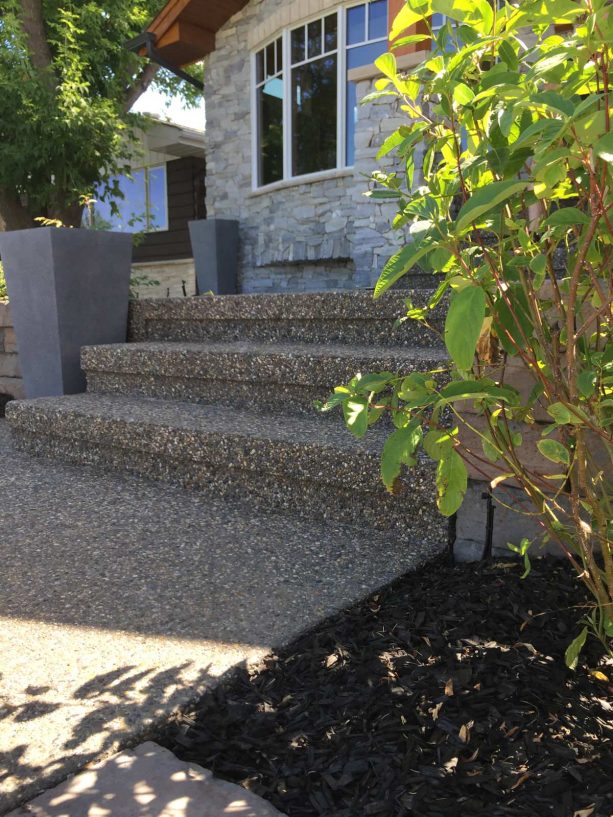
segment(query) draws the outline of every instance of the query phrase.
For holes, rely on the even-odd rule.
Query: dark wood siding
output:
[[[188,258],[192,257],[188,226],[188,221],[206,216],[205,207],[205,159],[193,156],[181,158],[166,163],[169,230],[145,234],[144,241],[133,249],[133,262],[152,262]]]

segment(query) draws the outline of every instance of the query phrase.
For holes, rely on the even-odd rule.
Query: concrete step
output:
[[[364,440],[356,440],[338,423],[323,423],[320,417],[276,417],[272,423],[269,415],[225,407],[121,396],[86,394],[9,403],[6,415],[22,449],[72,463],[94,464],[203,490],[215,495],[246,501],[252,507],[283,512],[291,516],[400,531],[407,542],[440,546],[447,540],[447,526],[436,510],[433,464],[425,460],[404,476],[397,496],[386,493],[379,479],[379,462],[384,430],[375,429]]]
[[[334,386],[345,383],[358,372],[392,371],[406,374],[446,365],[446,356],[442,350],[406,347],[320,346],[316,344],[272,343],[241,341],[198,343],[154,342],[86,347],[82,350],[82,366],[87,376],[88,392],[127,394],[185,401],[242,406],[256,406],[261,410],[276,410],[313,413],[313,400],[326,398]]]
[[[218,341],[239,340],[370,345],[431,347],[441,345],[440,338],[413,321],[406,321],[394,330],[394,321],[406,314],[406,300],[410,297],[416,306],[426,305],[433,289],[410,289],[388,293],[375,302],[371,291],[364,291],[287,294],[247,294],[231,296],[200,296],[194,298],[132,301],[130,315],[131,341]],[[433,311],[432,322],[440,330],[443,326],[445,307]]]

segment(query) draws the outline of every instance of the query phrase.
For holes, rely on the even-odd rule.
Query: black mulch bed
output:
[[[174,723],[164,742],[183,759],[194,761],[264,797],[290,817],[442,817],[482,815],[524,817],[609,817],[613,812],[613,681],[599,680],[588,671],[597,667],[612,680],[612,663],[604,661],[596,643],[590,645],[575,673],[564,668],[563,652],[577,630],[576,621],[587,598],[564,565],[538,562],[524,582],[518,565],[486,564],[452,567],[442,560],[398,581],[390,587],[334,617],[269,659],[256,671],[238,673],[223,686],[206,694],[194,712]]]

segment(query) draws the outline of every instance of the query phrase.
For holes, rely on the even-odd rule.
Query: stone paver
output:
[[[15,807],[85,766],[152,735],[152,727],[186,704],[238,662],[259,660],[271,647],[281,645],[341,607],[385,584],[410,567],[411,556],[398,540],[376,532],[258,513],[247,507],[215,501],[203,494],[122,474],[101,474],[89,468],[48,463],[13,451],[5,421],[0,421],[0,704],[0,814]]]
[[[284,817],[269,803],[240,787],[213,777],[212,773],[199,766],[179,761],[172,753],[152,742],[145,742],[132,751],[125,751],[79,774],[31,801],[27,806],[12,813],[9,817],[268,817]]]

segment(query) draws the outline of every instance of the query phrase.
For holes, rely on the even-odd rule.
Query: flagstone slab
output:
[[[180,761],[168,750],[152,742],[145,742],[134,749],[122,752],[80,773],[38,797],[19,810],[11,813],[10,817],[284,817],[268,802],[237,785],[215,778],[211,772],[197,765]]]

